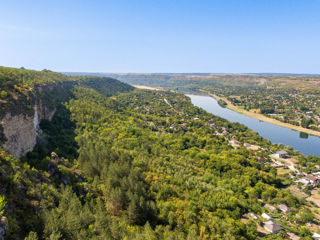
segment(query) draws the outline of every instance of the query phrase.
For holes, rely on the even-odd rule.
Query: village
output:
[[[214,89],[215,94],[223,96],[229,100],[234,105],[255,113],[259,113],[282,122],[318,131],[320,131],[320,100],[318,92],[305,92],[292,89],[280,89],[269,87],[266,89],[258,89],[236,88],[228,91],[221,89]]]
[[[293,183],[289,188],[293,195],[304,199],[309,202],[310,205],[317,213],[320,206],[320,197],[319,193],[320,182],[320,167],[316,165],[316,167],[319,171],[311,173],[309,173],[299,170],[298,161],[294,158],[290,156],[287,152],[282,150],[283,151],[270,152],[268,158],[261,157],[257,157],[257,162],[276,168],[279,175],[283,175],[288,174],[293,181]],[[276,233],[285,230],[279,223],[288,219],[287,215],[291,210],[286,204],[279,204],[275,206],[268,204],[263,205],[264,212],[260,215],[250,213],[244,215],[244,222],[246,222],[250,219],[257,222],[258,231],[263,234]],[[228,143],[235,149],[240,149],[242,146],[249,150],[256,151],[271,151],[267,149],[263,149],[259,146],[246,143],[242,143],[232,137]],[[306,226],[314,231],[312,237],[314,239],[320,239],[319,228],[318,223],[314,221],[307,221]],[[286,234],[287,239],[296,240],[300,239],[300,237],[293,233],[286,230]],[[226,135],[227,131],[223,128],[221,133],[217,132],[218,135]],[[316,214],[317,221],[320,219],[320,215]],[[309,191],[311,194],[306,194],[304,190]]]
[[[207,119],[206,125],[215,132],[213,133],[222,138],[235,150],[246,150],[251,151],[256,157],[257,163],[274,168],[279,176],[286,178],[290,183],[287,188],[293,195],[306,202],[313,213],[312,221],[307,219],[303,224],[312,234],[313,239],[320,239],[319,225],[320,217],[317,208],[320,208],[320,195],[318,192],[320,185],[320,167],[316,165],[319,171],[309,172],[300,165],[298,160],[285,149],[274,151],[270,148],[238,140],[237,137],[232,134],[229,129],[220,125],[213,119]],[[262,212],[250,212],[243,215],[242,221],[245,223],[252,221],[256,222],[258,232],[262,235],[275,234],[281,232],[285,232],[287,239],[297,240],[301,238],[291,230],[289,230],[291,225],[287,219],[292,218],[292,209],[287,205],[283,203],[279,204],[266,203],[263,199],[257,199],[261,204]],[[179,106],[175,104],[171,104],[165,97],[163,101],[172,111],[164,113],[168,118],[174,114],[178,114],[184,116],[179,123],[169,121],[165,123],[166,127],[162,127],[154,121],[145,121],[148,126],[154,129],[153,131],[158,134],[168,135],[181,130],[188,131],[188,125],[204,120],[199,116],[189,116],[181,111]],[[150,106],[138,109],[147,113],[153,110]]]

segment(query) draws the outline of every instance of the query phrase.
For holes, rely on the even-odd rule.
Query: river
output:
[[[200,107],[208,112],[226,119],[232,122],[238,122],[245,125],[250,128],[257,132],[263,137],[269,140],[273,143],[280,143],[291,146],[295,149],[306,155],[312,155],[320,157],[320,137],[298,132],[297,131],[282,127],[269,123],[264,122],[244,115],[231,110],[230,109],[221,107],[214,98],[208,96],[186,95],[191,98],[191,100],[194,105]]]

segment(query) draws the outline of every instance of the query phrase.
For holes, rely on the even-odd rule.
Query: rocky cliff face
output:
[[[4,150],[9,152],[16,157],[24,156],[27,152],[32,151],[36,144],[36,140],[39,129],[39,124],[42,119],[47,119],[51,120],[56,110],[50,110],[40,101],[33,106],[33,114],[28,115],[24,113],[18,114],[12,116],[10,112],[7,112],[5,116],[0,120],[1,124],[2,122],[3,134],[6,140],[2,146]]]
[[[0,143],[2,148],[18,158],[23,156],[30,151],[32,151],[37,142],[37,136],[40,130],[39,125],[42,119],[51,120],[55,112],[55,104],[62,101],[71,93],[67,91],[69,90],[73,83],[64,83],[66,84],[49,85],[38,87],[32,95],[27,98],[22,96],[7,108],[4,112],[0,113]]]

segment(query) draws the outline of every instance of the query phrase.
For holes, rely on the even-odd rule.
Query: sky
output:
[[[248,73],[320,73],[320,0],[100,0],[2,0],[0,6],[0,66],[21,67],[40,70],[45,68],[56,71],[96,72],[173,72]]]

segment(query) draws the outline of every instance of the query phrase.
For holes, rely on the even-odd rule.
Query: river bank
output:
[[[153,87],[142,85],[131,85],[134,87],[139,89],[152,90],[159,91],[163,91],[164,89],[160,87]]]
[[[313,129],[307,129],[299,126],[291,125],[293,124],[284,123],[275,119],[267,117],[261,114],[248,111],[240,108],[232,104],[230,101],[223,97],[220,97],[216,95],[209,93],[207,93],[211,96],[217,100],[217,101],[221,99],[227,103],[227,106],[225,106],[231,110],[232,110],[242,114],[259,120],[262,121],[273,124],[283,127],[291,129],[297,131],[306,133],[312,135],[316,136],[320,136],[320,132],[312,130]]]

